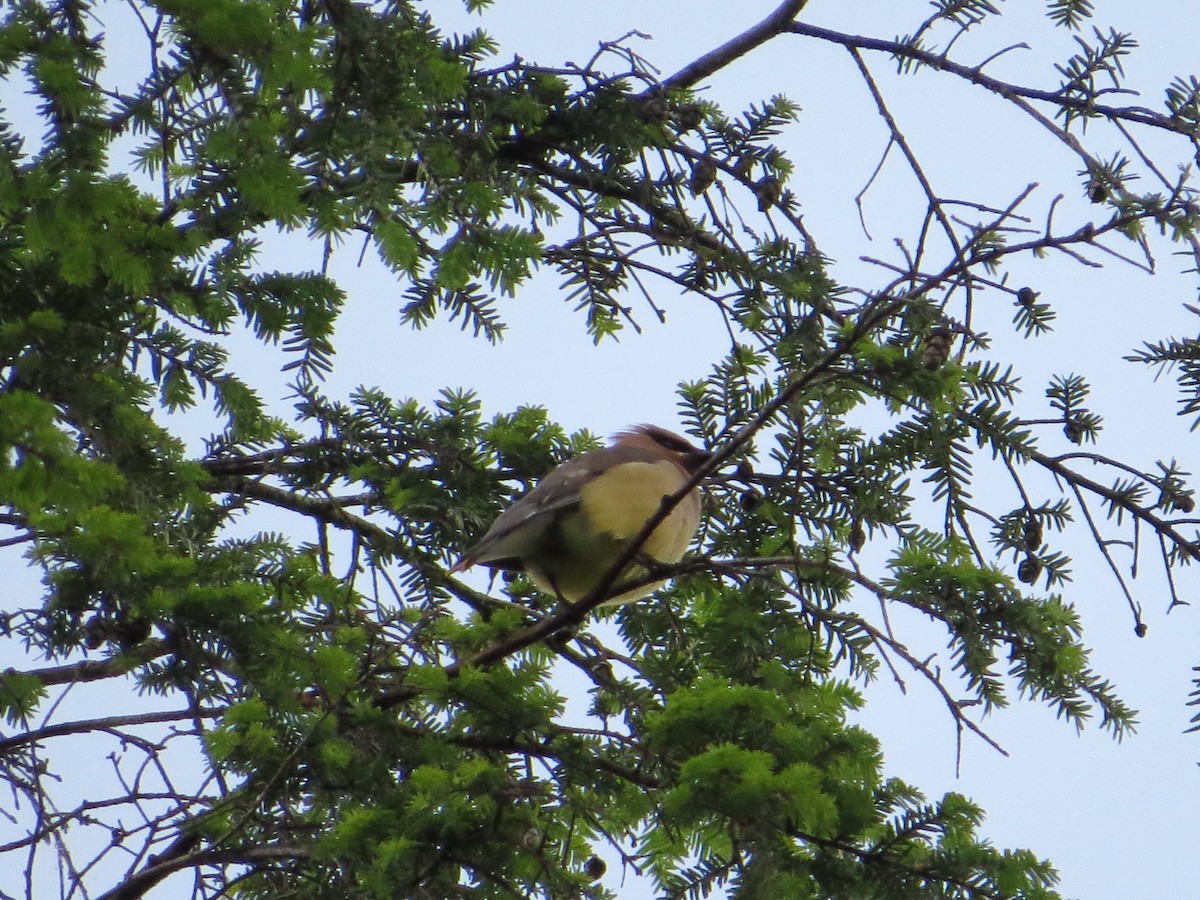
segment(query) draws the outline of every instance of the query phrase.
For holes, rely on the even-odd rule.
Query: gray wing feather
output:
[[[617,446],[585,453],[566,462],[545,476],[535,488],[517,500],[499,516],[478,543],[463,556],[473,563],[492,564],[501,563],[503,568],[521,568],[519,558],[535,550],[554,516],[561,511],[581,503],[580,488],[593,476],[614,466],[629,462],[654,461],[660,458],[655,454],[642,448]]]

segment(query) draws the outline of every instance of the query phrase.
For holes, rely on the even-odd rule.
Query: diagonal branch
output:
[[[1134,122],[1174,132],[1189,137],[1196,137],[1195,129],[1186,122],[1177,120],[1142,107],[1117,107],[1063,94],[1059,91],[1049,91],[1015,85],[984,74],[981,67],[971,67],[954,62],[942,55],[923,50],[903,42],[852,35],[805,23],[791,22],[786,29],[797,35],[825,40],[845,47],[886,52],[898,57],[914,60],[937,70],[954,74],[1010,100],[1020,99],[1050,103],[1060,108],[1070,109],[1091,116],[1099,115],[1114,120]]]
[[[97,900],[134,900],[143,896],[164,879],[175,872],[207,865],[247,865],[258,863],[306,859],[311,856],[311,849],[296,845],[274,844],[244,847],[225,850],[213,849],[192,852],[200,837],[185,832],[163,853],[151,858],[149,865],[128,878],[121,884],[100,896]]]
[[[794,19],[807,4],[808,0],[784,0],[784,2],[765,18],[746,31],[690,63],[680,70],[662,81],[654,90],[678,90],[690,88],[771,39],[787,31]]]

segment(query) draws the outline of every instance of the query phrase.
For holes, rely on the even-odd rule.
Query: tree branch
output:
[[[664,80],[652,90],[678,90],[690,88],[769,40],[786,31],[807,4],[808,0],[787,0],[760,22],[741,34],[695,60]]]
[[[175,721],[198,718],[216,718],[222,714],[220,710],[209,708],[164,711],[67,722],[41,728],[8,738],[0,739],[0,757],[21,746],[39,742],[48,738],[105,730],[110,730],[140,725]]]
[[[1134,122],[1174,132],[1192,138],[1197,137],[1195,130],[1186,123],[1141,107],[1116,107],[1066,95],[1058,91],[1049,91],[1019,86],[985,75],[980,67],[971,67],[956,63],[945,57],[901,42],[852,35],[801,22],[792,22],[785,29],[797,35],[828,41],[849,48],[874,50],[917,61],[934,69],[954,74],[1010,100],[1018,98],[1049,103],[1087,115],[1099,115],[1110,119]]]
[[[164,879],[177,871],[207,865],[247,865],[258,862],[281,861],[310,858],[311,849],[296,845],[276,844],[219,850],[215,849],[191,852],[201,838],[185,832],[163,853],[151,858],[149,865],[128,878],[121,884],[100,896],[97,900],[134,900],[143,896]]]
[[[19,674],[36,678],[44,685],[82,683],[122,676],[148,661],[165,656],[170,652],[165,642],[160,640],[150,640],[127,652],[106,660],[87,660],[70,664],[26,671]],[[4,677],[4,673],[0,673],[0,683]]]

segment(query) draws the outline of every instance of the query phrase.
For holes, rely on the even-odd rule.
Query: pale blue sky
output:
[[[1004,758],[977,740],[966,738],[961,773],[955,773],[953,723],[938,699],[912,675],[907,696],[885,680],[870,688],[861,722],[882,739],[888,771],[936,796],[951,790],[969,795],[988,810],[983,832],[1000,846],[1025,846],[1057,863],[1064,895],[1085,898],[1182,897],[1200,883],[1197,826],[1200,735],[1184,736],[1190,667],[1200,663],[1197,613],[1189,608],[1164,616],[1168,594],[1149,555],[1134,590],[1144,609],[1149,635],[1136,639],[1124,599],[1102,560],[1080,529],[1070,597],[1082,610],[1095,667],[1115,680],[1127,700],[1142,712],[1139,733],[1119,746],[1094,728],[1078,736],[1045,708],[1021,702],[984,724],[1012,756]],[[642,310],[644,333],[594,347],[549,274],[504,307],[510,335],[501,347],[487,347],[443,321],[420,333],[400,329],[396,312],[403,289],[355,245],[334,256],[333,273],[353,297],[339,331],[342,342],[330,388],[336,395],[363,383],[429,402],[443,386],[476,388],[489,414],[538,403],[564,425],[607,434],[636,421],[676,425],[674,388],[680,380],[703,377],[728,344],[723,322],[711,307],[664,289],[654,299],[668,311],[666,327]],[[1011,357],[1024,372],[1028,415],[1046,414],[1041,393],[1048,373],[1079,371],[1096,387],[1094,408],[1108,418],[1100,450],[1151,470],[1155,458],[1176,456],[1188,471],[1200,471],[1196,439],[1175,416],[1173,381],[1119,360],[1142,341],[1195,330],[1195,319],[1179,307],[1196,299],[1195,277],[1176,274],[1182,263],[1160,251],[1155,278],[1110,260],[1098,271],[1059,259],[1014,264],[1013,285],[1025,280],[1053,301],[1059,317],[1054,336],[1027,344],[1008,335],[1012,298],[996,293],[978,321],[996,338],[994,357]],[[834,275],[847,283],[880,284],[885,276],[858,257],[896,258],[893,236],[910,237],[924,206],[908,172],[894,156],[865,199],[869,241],[852,202],[877,163],[887,137],[846,51],[785,35],[719,74],[705,92],[732,114],[774,93],[785,93],[804,109],[797,125],[781,141],[797,165],[792,184],[820,248],[835,260]],[[1092,210],[1077,190],[1078,161],[1056,142],[991,96],[933,72],[897,80],[886,57],[868,55],[868,61],[939,192],[1003,206],[1031,180],[1042,184],[1028,206],[1036,220],[1058,190],[1067,194],[1058,215],[1081,223]],[[481,17],[467,17],[458,4],[443,0],[428,6],[447,30],[480,25],[502,42],[501,61],[514,53],[545,64],[586,60],[600,39],[615,39],[635,28],[654,37],[638,49],[666,74],[748,26],[775,6],[769,2],[501,0]],[[1134,32],[1143,46],[1126,66],[1132,84],[1150,89],[1142,103],[1155,107],[1170,76],[1193,72],[1200,7],[1184,0],[1097,2],[1097,22]],[[1036,49],[1013,51],[989,68],[991,74],[1050,88],[1056,84],[1052,63],[1072,48],[1070,35],[1052,31],[1041,15],[1044,3],[1005,2],[1007,24],[959,42],[956,59],[977,62],[1007,44],[1027,39]],[[925,0],[812,0],[802,18],[816,24],[883,38],[910,31],[930,10]],[[944,639],[915,618],[893,609],[893,623],[917,656],[944,651]],[[311,247],[294,235],[272,243],[264,264],[302,269],[319,263]],[[649,896],[642,887],[611,869],[607,881],[625,898]],[[109,35],[118,35],[123,3],[99,3],[100,15],[117,15]],[[282,410],[284,379],[263,368],[261,383],[275,385]],[[1184,596],[1196,596],[1195,572],[1177,578]]]

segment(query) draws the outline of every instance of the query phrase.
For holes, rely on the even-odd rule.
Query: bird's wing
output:
[[[555,516],[562,510],[580,504],[582,487],[600,474],[625,463],[655,461],[661,457],[643,448],[617,446],[589,452],[576,457],[559,466],[542,479],[535,488],[517,500],[499,516],[478,543],[469,549],[452,571],[480,563],[499,568],[521,568],[519,559],[534,550]]]

